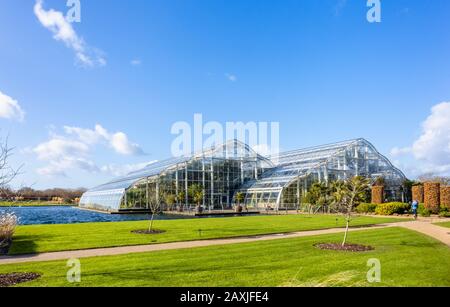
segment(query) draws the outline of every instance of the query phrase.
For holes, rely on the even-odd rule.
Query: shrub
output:
[[[8,246],[11,242],[17,225],[18,220],[15,214],[11,213],[0,213],[0,248],[4,248]]]
[[[377,204],[367,203],[362,203],[355,209],[357,213],[364,214],[370,213],[374,213],[377,207]]]
[[[430,210],[426,208],[424,204],[420,204],[418,210],[418,214],[423,217],[429,217],[431,216],[431,212]]]
[[[312,193],[308,192],[305,194],[306,195],[302,197],[302,204],[311,204],[313,203],[311,194]]]
[[[387,215],[400,214],[404,214],[408,212],[411,208],[409,204],[397,202],[393,202],[391,203],[387,203],[378,205],[375,210],[376,215]]]
[[[440,211],[439,216],[442,217],[446,218],[450,217],[450,209],[445,206],[442,206]]]

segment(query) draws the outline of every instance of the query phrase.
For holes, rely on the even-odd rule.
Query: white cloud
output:
[[[43,8],[43,0],[37,0],[34,7],[34,13],[42,25],[53,33],[53,37],[55,40],[63,42],[66,46],[74,51],[77,60],[84,66],[92,67],[95,66],[102,66],[106,65],[106,61],[102,55],[102,52],[95,48],[88,46],[83,39],[76,32],[70,22],[68,22],[62,12],[51,9],[47,11]]]
[[[55,138],[40,144],[33,149],[33,153],[37,154],[38,159],[43,160],[61,160],[67,157],[74,156],[84,156],[88,154],[89,150],[89,146],[84,143],[78,141],[61,138]]]
[[[0,90],[0,118],[10,119],[14,120],[23,121],[25,116],[25,113],[17,101],[5,94],[3,94]]]
[[[149,163],[131,164],[122,166],[116,165],[98,166],[90,157],[94,147],[100,144],[111,148],[117,153],[123,155],[134,155],[143,154],[143,151],[139,145],[129,141],[128,137],[124,132],[110,133],[100,125],[96,125],[94,130],[77,127],[64,126],[64,130],[65,134],[61,136],[52,131],[50,134],[50,139],[30,149],[25,149],[24,152],[30,152],[35,154],[39,160],[46,162],[47,165],[37,170],[38,174],[48,176],[67,176],[66,171],[71,170],[80,170],[92,173],[106,173],[114,175],[122,175],[134,170],[141,168]]]
[[[129,141],[127,135],[121,132],[114,134],[111,137],[110,141],[111,145],[115,150],[117,153],[125,155],[130,155],[143,154],[143,152],[141,148],[140,148],[138,144],[132,143]]]
[[[44,176],[62,176],[67,177],[66,171],[72,169],[80,169],[84,171],[92,173],[99,172],[100,170],[93,161],[84,158],[78,157],[78,158],[71,156],[66,156],[60,160],[50,161],[48,165],[37,170],[37,173]]]
[[[104,137],[108,135],[107,134],[106,130],[101,126],[100,125],[96,125],[94,129],[95,130],[81,128],[77,127],[64,126],[64,130],[66,134],[71,135],[75,135],[82,142],[90,145],[98,143],[101,139],[106,138]]]
[[[118,153],[124,155],[140,155],[144,154],[144,153],[140,146],[137,144],[130,142],[127,135],[124,132],[110,133],[104,128],[100,125],[97,124],[93,130],[76,127],[72,127],[66,126],[64,128],[65,132],[69,135],[75,135],[80,141],[90,145],[93,145],[105,141]]]
[[[431,115],[426,119],[422,125],[422,135],[414,142],[412,146],[403,148],[394,148],[390,153],[394,156],[403,156],[410,155],[414,158],[413,165],[408,167],[416,174],[425,173],[434,173],[440,175],[450,175],[450,102],[444,102],[434,106],[431,110]]]
[[[88,154],[90,149],[88,145],[79,141],[67,139],[65,138],[57,136],[48,141],[40,144],[31,150],[32,152],[36,154],[39,160],[47,162],[49,164],[37,170],[38,174],[48,176],[66,176],[65,171],[69,169],[75,169],[77,168],[91,172],[97,170],[95,163],[87,159]]]
[[[423,133],[419,139],[413,144],[412,150],[416,158],[422,160],[426,160],[438,165],[446,164],[450,164],[450,102],[444,102],[433,107],[431,114],[423,124]]]
[[[226,75],[225,73],[225,76],[228,80],[232,82],[236,82],[237,80],[237,76],[232,74],[227,73]]]

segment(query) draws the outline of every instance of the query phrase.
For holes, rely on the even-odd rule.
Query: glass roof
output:
[[[360,145],[369,147],[376,158],[381,160],[390,168],[401,177],[406,178],[403,173],[392,165],[389,160],[376,151],[373,145],[364,139],[356,139],[347,141],[314,147],[286,152],[279,155],[270,157],[272,161],[277,167],[264,173],[261,178],[249,182],[241,188],[244,190],[250,191],[267,190],[281,190],[299,177],[304,177],[323,166],[324,166],[334,157],[345,154],[345,152],[354,146]]]
[[[125,176],[117,178],[112,181],[100,186],[93,188],[87,192],[95,192],[130,188],[136,182],[144,178],[156,176],[178,165],[192,160],[205,158],[226,159],[249,159],[253,160],[257,159],[264,160],[268,167],[274,167],[270,160],[259,155],[247,145],[237,140],[231,140],[223,144],[196,153],[190,156],[175,158],[170,159],[150,164],[143,169],[130,173]]]

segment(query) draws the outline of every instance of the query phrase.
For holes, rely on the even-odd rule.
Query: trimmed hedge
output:
[[[355,209],[357,213],[361,214],[374,213],[378,205],[377,204],[367,203],[362,203]]]
[[[450,209],[450,186],[441,186],[440,197],[440,201],[441,207]]]
[[[412,187],[412,199],[418,201],[419,203],[423,203],[424,201],[424,186],[420,184],[421,185],[416,185]]]
[[[387,203],[378,205],[375,210],[376,215],[384,215],[403,214],[408,213],[411,209],[411,205],[404,203],[397,202],[393,202],[391,203]]]
[[[382,186],[372,186],[372,200],[371,202],[375,204],[382,204],[384,201],[384,187]]]
[[[430,211],[435,214],[438,214],[440,210],[440,185],[439,183],[431,182],[425,182],[424,185],[425,207]]]

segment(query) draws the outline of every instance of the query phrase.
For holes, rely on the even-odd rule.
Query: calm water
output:
[[[74,207],[54,206],[56,207],[31,207],[9,208],[0,208],[0,212],[14,212],[19,218],[19,224],[22,225],[51,224],[69,224],[76,223],[99,222],[133,221],[149,219],[149,215],[118,215],[106,214],[82,210]],[[162,215],[160,216],[156,216],[155,219],[176,219],[181,217],[175,217]]]

